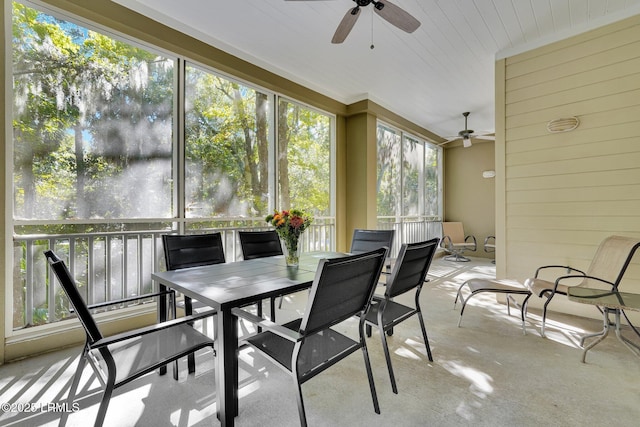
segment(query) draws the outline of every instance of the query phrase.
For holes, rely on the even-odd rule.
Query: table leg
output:
[[[234,426],[234,418],[238,413],[238,343],[237,318],[231,314],[230,310],[226,309],[218,311],[217,320],[218,324],[216,342],[218,346],[216,359],[217,363],[217,368],[215,373],[218,402],[218,418],[222,426]]]
[[[615,331],[616,335],[620,341],[636,355],[640,357],[640,346],[629,340],[621,335],[620,330],[620,310],[616,310],[615,316],[616,322],[616,327]]]
[[[185,295],[184,298],[184,304],[185,316],[189,316],[193,314],[192,302],[192,298]],[[195,355],[196,354],[192,353],[187,356],[188,373],[195,373]],[[204,323],[207,320],[203,320]],[[193,323],[192,324],[193,327]]]
[[[161,323],[166,321],[167,307],[166,296],[160,296],[158,303],[158,322]],[[159,370],[159,374],[162,375],[166,374],[167,370],[166,366],[162,366]],[[166,286],[162,284],[159,284],[159,291],[162,292],[166,291]]]
[[[598,334],[593,334],[585,336],[581,340],[581,344],[584,344],[584,339],[593,336],[600,336],[597,339],[584,348],[582,355],[582,363],[585,363],[586,355],[587,351],[603,340],[607,336],[609,332],[610,327],[609,316],[609,308],[605,307],[603,313],[604,323],[604,327],[602,332]]]

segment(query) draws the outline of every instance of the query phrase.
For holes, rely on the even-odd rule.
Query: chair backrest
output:
[[[341,322],[359,313],[364,313],[368,308],[381,272],[383,267],[387,248],[383,247],[374,251],[341,258],[321,260],[312,286],[305,314],[300,327],[300,334],[309,335]]]
[[[450,238],[452,243],[465,243],[465,237],[464,230],[462,222],[443,222],[442,225],[443,239],[446,235]]]
[[[173,270],[191,267],[224,263],[225,258],[221,234],[217,231],[216,233],[191,235],[162,235],[163,240],[166,266],[167,270]]]
[[[424,282],[439,242],[438,237],[427,241],[415,243],[403,244],[386,285],[385,295],[389,298],[393,298],[419,286]]]
[[[239,231],[238,233],[244,260],[273,256],[283,255],[282,247],[280,242],[280,238],[275,230],[270,230],[268,231]]]
[[[95,342],[103,337],[98,327],[80,293],[77,288],[76,284],[64,262],[52,251],[48,250],[45,255],[57,278],[68,297],[80,321],[84,328],[87,335],[87,339],[91,342]]]
[[[382,247],[387,247],[390,253],[392,248],[395,230],[377,230],[355,229],[353,235],[351,244],[350,253],[355,254],[369,252]]]
[[[587,271],[587,275],[597,277],[613,283],[616,288],[622,279],[627,268],[640,244],[640,239],[615,235],[608,237],[602,241],[597,250]],[[585,286],[601,287],[602,285],[595,281],[590,282],[588,278],[581,284]]]

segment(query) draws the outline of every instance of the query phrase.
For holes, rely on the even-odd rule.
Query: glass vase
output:
[[[292,239],[285,239],[285,251],[284,256],[285,254],[286,265],[289,267],[298,267],[299,263],[299,259],[302,245],[299,245],[299,240],[296,238]]]

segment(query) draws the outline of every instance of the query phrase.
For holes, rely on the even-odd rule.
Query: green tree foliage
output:
[[[108,218],[138,217],[147,215],[132,198],[140,196],[125,189],[135,186],[135,179],[149,178],[149,167],[160,168],[150,160],[162,158],[170,165],[173,107],[173,62],[143,50],[68,22],[59,20],[17,3],[13,3],[14,149],[15,214],[24,219]],[[170,191],[154,193],[156,200],[143,206],[170,205]],[[133,170],[137,161],[136,175],[125,172]],[[165,208],[164,215],[170,215],[169,208]],[[61,172],[54,176],[47,172]]]
[[[177,167],[185,172],[185,216],[203,218],[203,226],[221,227],[248,226],[257,218],[261,227],[270,209],[302,208],[315,216],[330,216],[330,180],[331,118],[288,100],[273,106],[276,97],[187,64],[184,76],[184,99],[178,99],[176,70],[177,58],[169,58],[14,2],[12,6],[13,92],[14,218],[23,223],[13,229],[18,234],[95,234],[74,240],[75,261],[108,256],[101,232],[170,228],[174,218],[184,216],[175,206],[182,182],[176,183],[175,159],[183,159],[175,132],[176,123],[184,123],[184,164]],[[33,292],[33,319],[14,319],[14,325],[22,326],[44,322],[51,313],[49,304],[55,304],[56,317],[64,317],[67,310],[64,297],[51,302],[47,283]],[[22,242],[16,243],[14,272],[14,312],[24,314],[27,252],[32,251]],[[80,286],[91,286],[94,301],[120,291],[90,274],[88,269],[75,272]],[[111,257],[127,256],[124,244],[110,247]],[[184,117],[178,117],[174,107],[184,102]],[[38,273],[46,283],[46,266],[37,265]],[[277,202],[272,192],[277,187],[281,199]],[[63,252],[71,246],[60,245]]]

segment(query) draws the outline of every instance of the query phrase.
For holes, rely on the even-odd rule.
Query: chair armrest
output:
[[[107,337],[94,342],[90,345],[91,349],[101,348],[118,342],[152,333],[165,329],[177,326],[181,324],[185,324],[217,314],[217,310],[210,310],[196,315],[188,316],[141,328]]]
[[[547,269],[554,268],[566,269],[568,274],[569,273],[573,271],[581,273],[581,275],[585,275],[587,274],[583,271],[569,266],[557,265],[545,265],[547,266],[542,266],[537,269],[536,270],[534,278],[537,278],[540,271]]]
[[[236,317],[241,318],[250,322],[281,337],[293,342],[297,342],[303,339],[303,336],[298,333],[298,332],[253,314],[239,308],[233,308],[231,311]]]
[[[474,247],[474,252],[477,248],[477,244],[475,236],[471,235],[469,235],[465,237],[465,242],[466,242],[470,239],[472,239]]]
[[[495,241],[495,236],[489,235],[491,236],[487,236],[484,240],[483,249],[486,252],[495,252],[495,245],[496,239]]]
[[[562,276],[557,278],[554,285],[554,292],[561,280],[572,279],[589,279],[593,280],[610,285],[614,290],[615,288],[615,284],[611,282],[604,279],[593,276],[589,276],[584,274],[579,274],[581,275],[568,275]]]
[[[378,294],[374,294],[372,297],[372,302],[380,302],[384,300],[385,300],[385,296],[383,295]]]
[[[443,248],[449,248],[449,250],[452,246],[452,241],[450,237],[451,236],[446,235],[444,236],[443,236],[441,241],[440,242],[440,246]]]
[[[114,305],[122,304],[127,302],[156,297],[168,295],[174,295],[176,291],[172,290],[165,290],[167,291],[162,291],[154,293],[150,293],[137,296],[130,297],[116,300],[112,300],[100,303],[93,304],[86,307],[89,309],[94,309]]]

